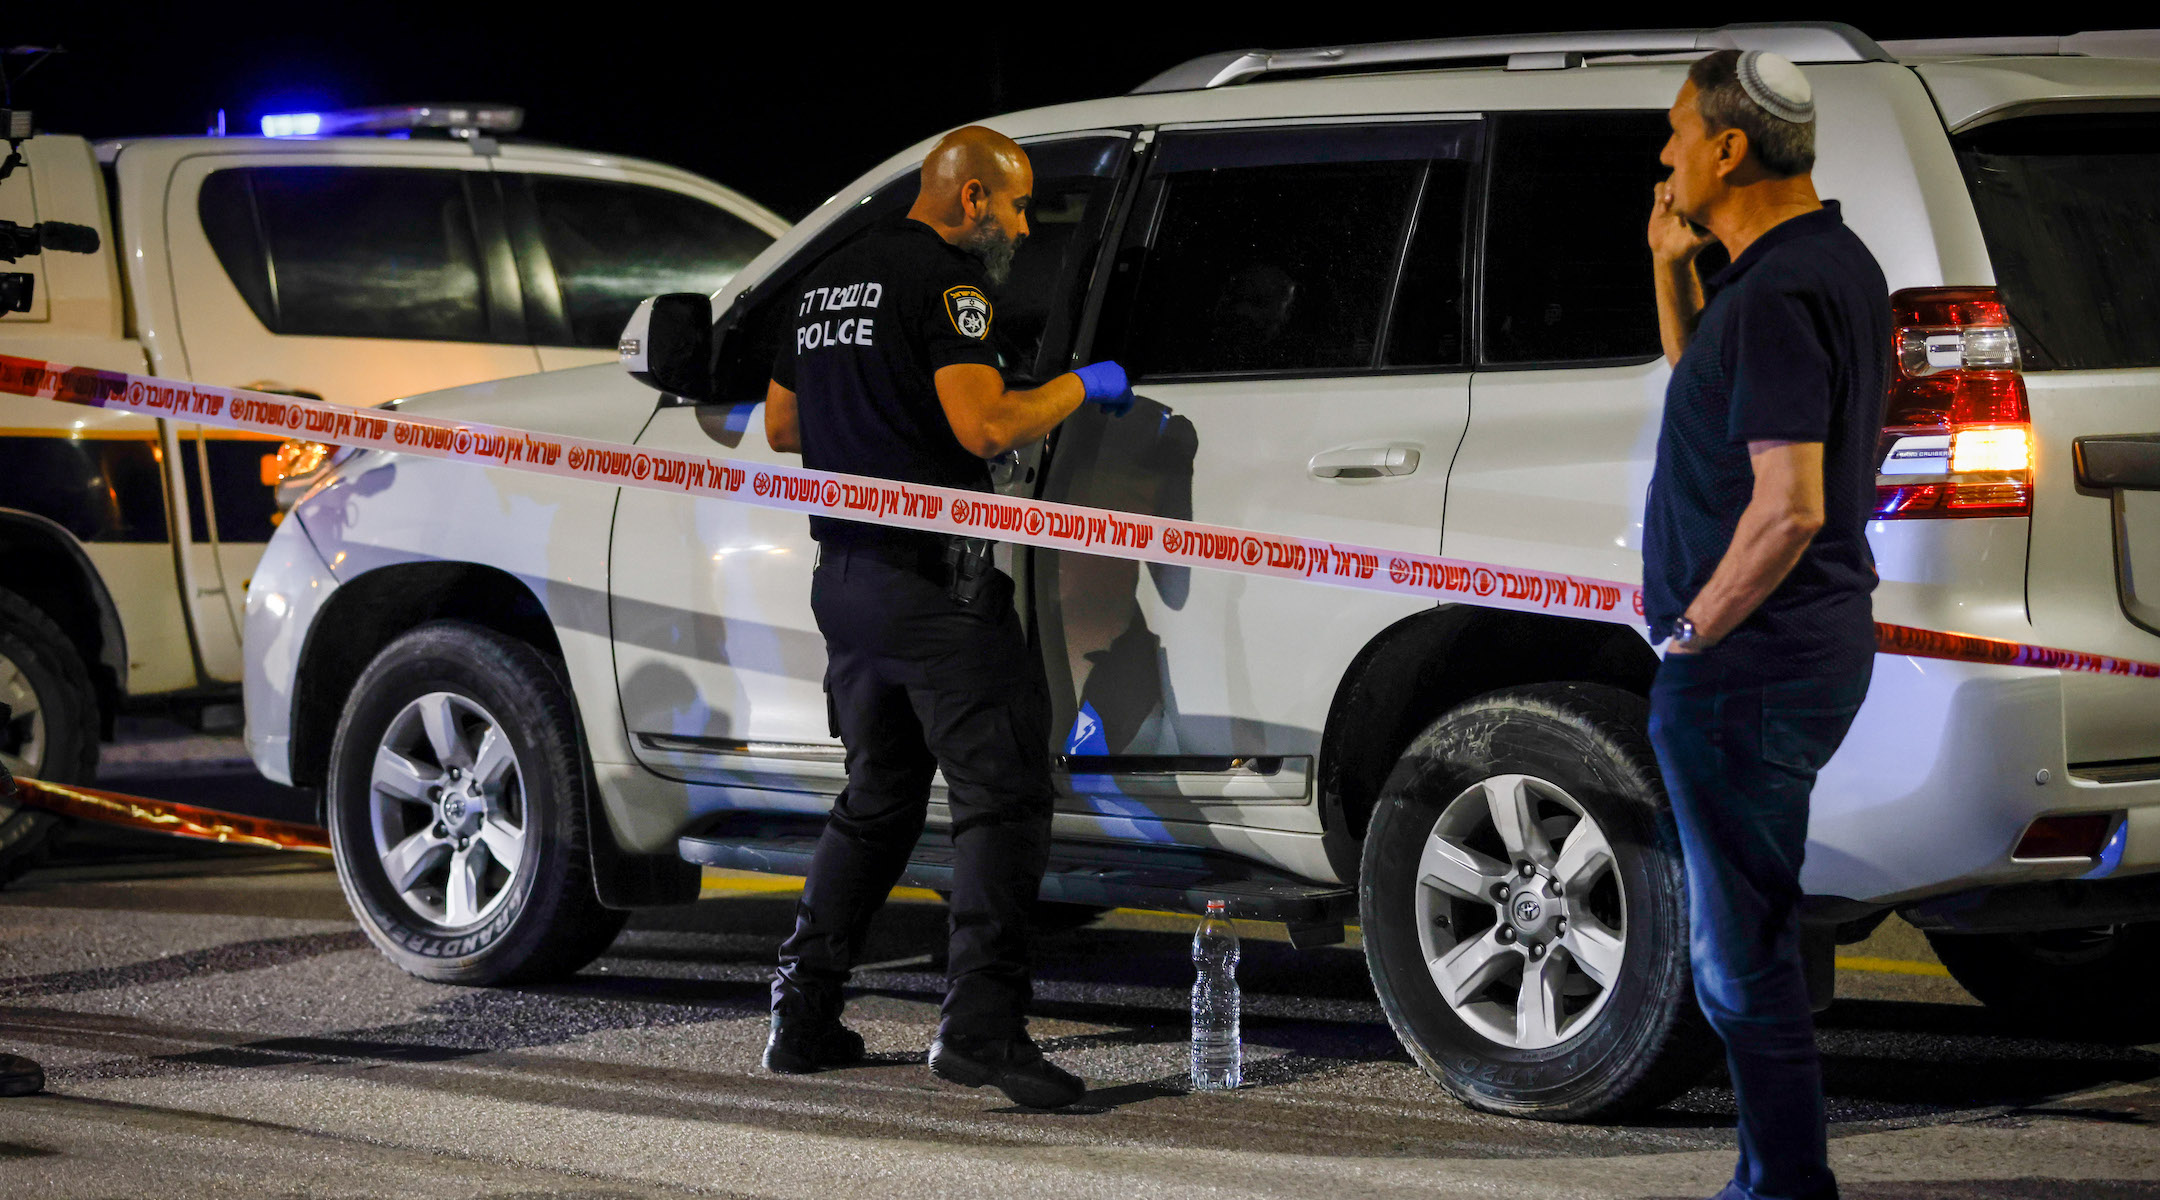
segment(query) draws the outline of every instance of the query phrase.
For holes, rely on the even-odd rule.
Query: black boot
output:
[[[44,1074],[39,1064],[29,1058],[0,1052],[0,1097],[8,1097],[32,1095],[42,1091],[44,1083]]]
[[[773,1011],[771,1030],[763,1058],[764,1069],[775,1073],[804,1074],[831,1068],[853,1065],[863,1060],[865,1051],[864,1039],[834,1017]]]
[[[942,1032],[928,1054],[930,1068],[940,1079],[970,1087],[993,1085],[1018,1105],[1039,1109],[1059,1109],[1080,1100],[1088,1090],[1083,1080],[1046,1060],[1037,1046],[1024,1033],[1012,1039],[980,1038]]]

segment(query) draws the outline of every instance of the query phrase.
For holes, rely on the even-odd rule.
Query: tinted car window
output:
[[[1651,358],[1660,352],[1650,258],[1644,232],[1654,187],[1669,172],[1657,161],[1670,131],[1664,112],[1509,114],[1497,120],[1492,154],[1483,279],[1485,360],[1502,364]]]
[[[65,437],[0,435],[0,507],[32,512],[56,521],[84,542],[164,542],[168,537],[159,450],[153,435]]]
[[[1116,172],[1130,145],[1125,138],[1077,137],[1027,146],[1036,179],[1030,237],[1016,254],[1010,279],[992,292],[997,314],[993,333],[1011,379],[1020,382],[1066,370],[1080,298],[1086,290],[1115,188]],[[830,225],[784,267],[739,300],[721,320],[716,394],[724,404],[763,400],[780,339],[794,311],[795,283],[814,265],[872,225],[906,212],[920,189],[919,174],[911,172],[876,191]]]
[[[546,250],[555,271],[572,340],[579,346],[612,349],[634,308],[646,296],[674,292],[717,292],[774,239],[744,220],[705,201],[681,193],[630,184],[547,175],[529,176]]]
[[[213,171],[203,182],[198,199],[198,211],[203,228],[223,268],[258,320],[270,331],[278,332],[279,323],[259,217],[248,170]]]
[[[1421,199],[1392,304],[1382,364],[1393,367],[1447,367],[1465,364],[1468,332],[1465,298],[1467,277],[1467,243],[1473,173],[1469,162],[1436,160],[1428,166]]]
[[[2160,366],[2160,210],[2160,113],[2124,113],[2025,117],[1988,125],[1957,140],[1957,149],[1999,284],[2004,292],[2030,369],[2098,369]]]
[[[259,294],[271,310],[264,324],[280,334],[474,341],[489,340],[486,304],[466,172],[399,168],[281,167],[249,169],[246,182],[260,239],[258,260],[234,237],[238,219],[224,213],[212,219],[208,205],[219,195],[205,188],[205,222],[227,270],[246,297]],[[259,268],[267,277],[259,284],[241,277]]]
[[[209,540],[206,507],[215,511],[217,539],[227,543],[266,543],[278,522],[273,469],[280,440],[247,435],[217,434],[204,435],[192,432],[182,436],[180,458],[191,504],[189,514],[192,539],[199,544]],[[211,481],[207,507],[201,483],[202,460],[208,460]]]
[[[1429,363],[1460,355],[1461,197],[1476,139],[1475,127],[1402,125],[1172,134],[1165,137],[1143,206],[1153,225],[1128,309],[1121,317],[1123,362],[1142,377],[1354,370],[1378,365],[1398,272],[1420,203],[1432,181],[1434,219],[1420,254],[1417,291],[1403,317],[1402,363]],[[1451,312],[1457,320],[1452,343],[1443,330]],[[1453,296],[1437,296],[1452,275]]]

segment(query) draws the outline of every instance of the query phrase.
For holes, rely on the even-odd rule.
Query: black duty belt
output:
[[[867,559],[918,575],[947,590],[949,596],[957,605],[974,606],[995,574],[992,558],[993,543],[986,539],[931,534],[918,541],[871,541],[820,546],[820,560],[845,557]]]

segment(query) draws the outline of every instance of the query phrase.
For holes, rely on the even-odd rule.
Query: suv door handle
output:
[[[1416,471],[1420,463],[1420,450],[1406,446],[1366,446],[1333,449],[1314,455],[1308,464],[1310,473],[1315,477],[1333,479],[1372,478],[1407,475]]]
[[[2081,486],[2098,489],[2160,489],[2160,434],[2081,436],[2073,441],[2076,480]]]

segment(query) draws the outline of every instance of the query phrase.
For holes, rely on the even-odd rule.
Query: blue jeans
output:
[[[1733,1182],[1719,1194],[1720,1200],[1825,1200],[1838,1194],[1827,1160],[1824,1100],[1801,950],[1799,907],[1810,794],[1818,772],[1841,743],[1867,691],[1870,669],[1826,678],[1769,679],[1725,665],[1711,655],[1667,657],[1652,687],[1650,734],[1671,803],[1685,862],[1695,989],[1702,1012],[1724,1042],[1738,1110],[1739,1158]]]

